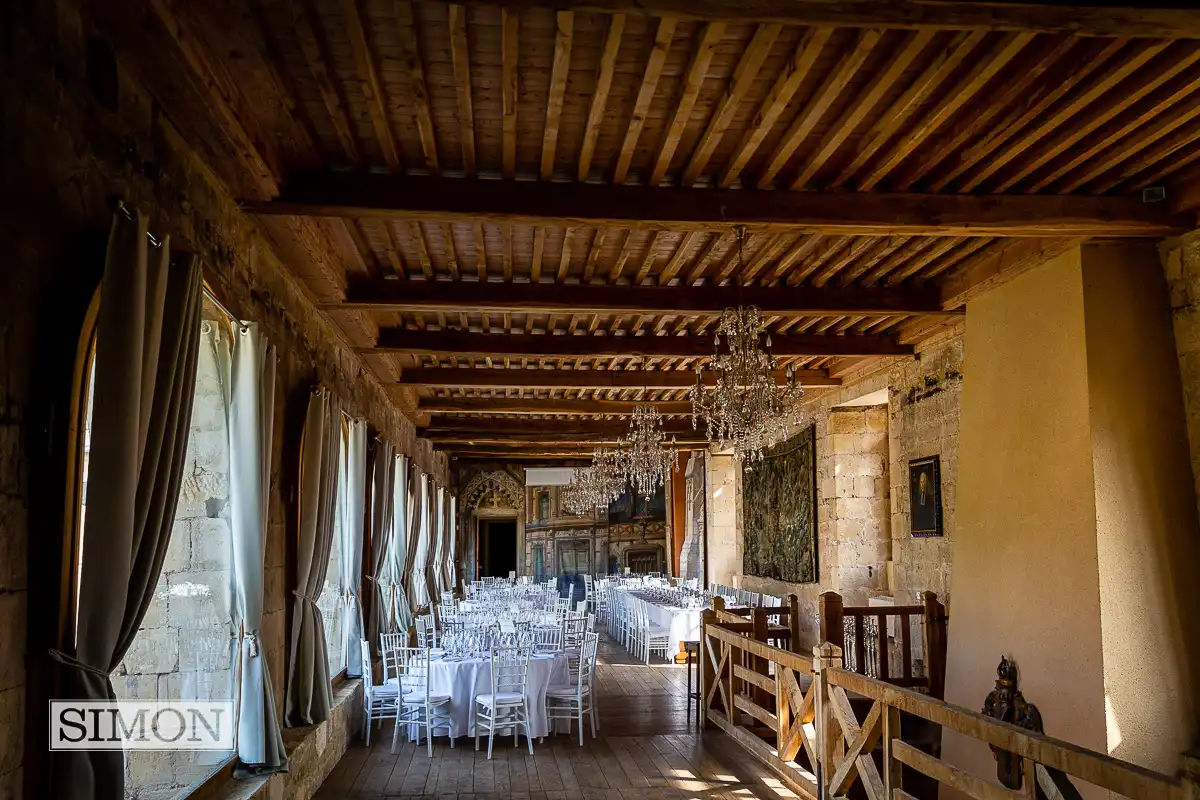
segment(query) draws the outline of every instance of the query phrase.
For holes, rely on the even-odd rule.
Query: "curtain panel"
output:
[[[327,720],[332,706],[332,692],[327,660],[327,645],[322,616],[316,603],[326,579],[333,535],[338,481],[341,419],[339,404],[329,391],[322,388],[311,393],[301,441],[299,484],[299,520],[297,542],[297,577],[293,613],[286,698],[286,719],[289,726],[311,725]]]
[[[429,602],[426,575],[426,570],[430,539],[430,507],[429,478],[426,473],[420,471],[416,481],[416,491],[419,502],[417,509],[417,544],[411,574],[414,603],[414,611]]]
[[[423,582],[420,576],[420,568],[419,563],[422,525],[421,517],[424,504],[421,491],[422,484],[422,476],[418,474],[418,470],[413,467],[409,469],[408,492],[408,524],[407,529],[409,542],[407,564],[407,592],[410,614],[415,614],[421,604],[420,588]]]
[[[445,556],[444,525],[444,505],[445,493],[443,487],[434,485],[433,526],[433,544],[432,553],[427,566],[427,572],[434,596],[430,599],[433,603],[440,602],[441,596],[444,591],[444,577],[443,560]]]
[[[405,588],[407,583],[406,570],[409,563],[409,488],[409,458],[399,453],[395,458],[394,503],[391,553],[392,559],[390,570],[392,583],[388,606],[389,614],[388,631],[407,631],[411,623],[411,608]]]
[[[391,631],[390,601],[394,577],[391,566],[394,562],[394,513],[396,469],[397,463],[394,446],[382,439],[377,439],[372,472],[371,519],[369,534],[371,545],[371,562],[369,576],[368,623],[367,638],[374,653],[378,654],[380,632]]]
[[[158,247],[149,246],[147,218],[138,211],[132,220],[115,213],[107,249],[97,327],[90,458],[93,464],[87,489],[76,629],[73,645],[48,653],[59,671],[58,699],[106,701],[116,699],[110,677],[132,644],[154,594],[170,538],[184,468],[195,387],[203,290],[201,268],[195,259],[171,266],[168,238]],[[124,794],[124,757],[122,751],[58,751],[51,755],[50,796],[57,798],[121,798]]]
[[[446,562],[447,584],[451,592],[457,589],[457,546],[458,542],[457,531],[457,516],[456,512],[457,498],[451,494],[449,498],[448,517],[448,527],[449,539],[448,556]]]
[[[230,505],[236,609],[243,630],[239,647],[238,774],[248,775],[287,770],[288,765],[267,662],[259,637],[263,615],[266,549],[277,355],[274,347],[269,346],[257,323],[243,323],[235,334],[231,360],[229,405]]]
[[[347,446],[343,459],[346,482],[344,490],[345,501],[342,505],[344,516],[341,528],[343,539],[342,573],[340,583],[342,594],[342,626],[347,677],[360,677],[362,672],[361,641],[365,633],[360,593],[363,553],[365,539],[367,427],[364,420],[349,420]]]

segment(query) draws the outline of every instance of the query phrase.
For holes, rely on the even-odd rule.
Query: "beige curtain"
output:
[[[107,251],[97,329],[90,460],[92,464],[87,490],[77,622],[73,652],[50,651],[60,673],[58,699],[115,700],[110,677],[134,640],[154,593],[170,537],[186,456],[199,345],[202,292],[201,270],[195,259],[171,266],[168,239],[159,247],[150,246],[146,217],[139,212],[133,221],[115,214]],[[124,761],[122,751],[53,753],[50,797],[122,799],[124,792]]]
[[[380,633],[391,628],[388,609],[392,591],[393,578],[390,566],[393,562],[395,481],[396,477],[396,462],[394,446],[382,439],[376,441],[372,478],[372,501],[370,530],[371,554],[370,589],[368,624],[368,639],[373,652],[378,652]]]
[[[317,601],[325,582],[334,531],[339,464],[341,418],[338,402],[327,390],[317,389],[310,397],[301,443],[299,490],[299,525],[297,551],[297,573],[286,698],[286,719],[289,727],[320,723],[328,719],[332,703],[331,678],[328,668],[326,634]]]
[[[407,592],[409,600],[410,611],[414,614],[422,604],[421,588],[423,583],[420,573],[422,568],[417,562],[420,551],[421,532],[425,501],[420,490],[423,483],[422,478],[418,476],[418,470],[414,467],[409,469],[409,507],[407,575]]]

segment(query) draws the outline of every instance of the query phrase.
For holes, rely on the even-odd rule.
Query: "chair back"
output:
[[[395,677],[394,670],[390,670],[395,660],[387,657],[388,652],[408,645],[408,632],[401,633],[384,633],[380,635],[380,652],[382,656],[382,682],[386,683],[390,678]]]
[[[394,666],[396,670],[402,694],[408,695],[415,693],[422,699],[427,699],[429,692],[429,649],[419,647],[415,648],[403,647],[391,651]]]
[[[591,632],[595,631],[595,613],[588,613],[586,619],[586,631]]]
[[[584,692],[592,690],[597,657],[599,635],[595,633],[587,633],[585,637],[580,652],[578,682],[578,690],[581,696]]]
[[[370,648],[369,641],[361,638],[360,643],[361,673],[364,687],[368,697],[376,685],[373,678],[373,669],[370,656]]]
[[[491,686],[493,695],[503,692],[514,692],[525,693],[531,653],[531,649],[526,647],[513,647],[511,648],[496,648],[491,651],[490,665],[491,669]]]
[[[417,624],[417,631],[418,647],[426,649],[437,647],[437,633],[434,618],[432,614],[424,614],[418,617]]]
[[[562,630],[563,646],[567,648],[577,648],[582,644],[588,625],[588,621],[586,617],[582,615],[569,614],[562,622]]]
[[[537,627],[533,629],[533,647],[535,652],[555,652],[563,650],[563,631],[561,627],[546,627]]]

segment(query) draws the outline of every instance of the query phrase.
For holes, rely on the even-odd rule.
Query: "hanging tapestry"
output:
[[[818,581],[816,514],[815,426],[810,426],[798,434],[764,452],[764,459],[743,475],[744,574],[793,583],[813,583]]]

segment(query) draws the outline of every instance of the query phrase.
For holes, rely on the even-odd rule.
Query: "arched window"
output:
[[[159,580],[146,614],[128,651],[111,679],[118,700],[235,700],[235,651],[240,633],[234,614],[232,535],[228,517],[229,479],[228,383],[234,323],[206,291],[202,310],[201,333],[186,459],[171,535]],[[100,300],[97,294],[85,326],[76,367],[76,394],[68,536],[69,602],[63,605],[72,618],[64,628],[74,637],[89,471],[92,389],[95,379],[95,320]],[[127,797],[179,796],[201,783],[234,755],[231,751],[180,751],[128,751],[125,760]]]

